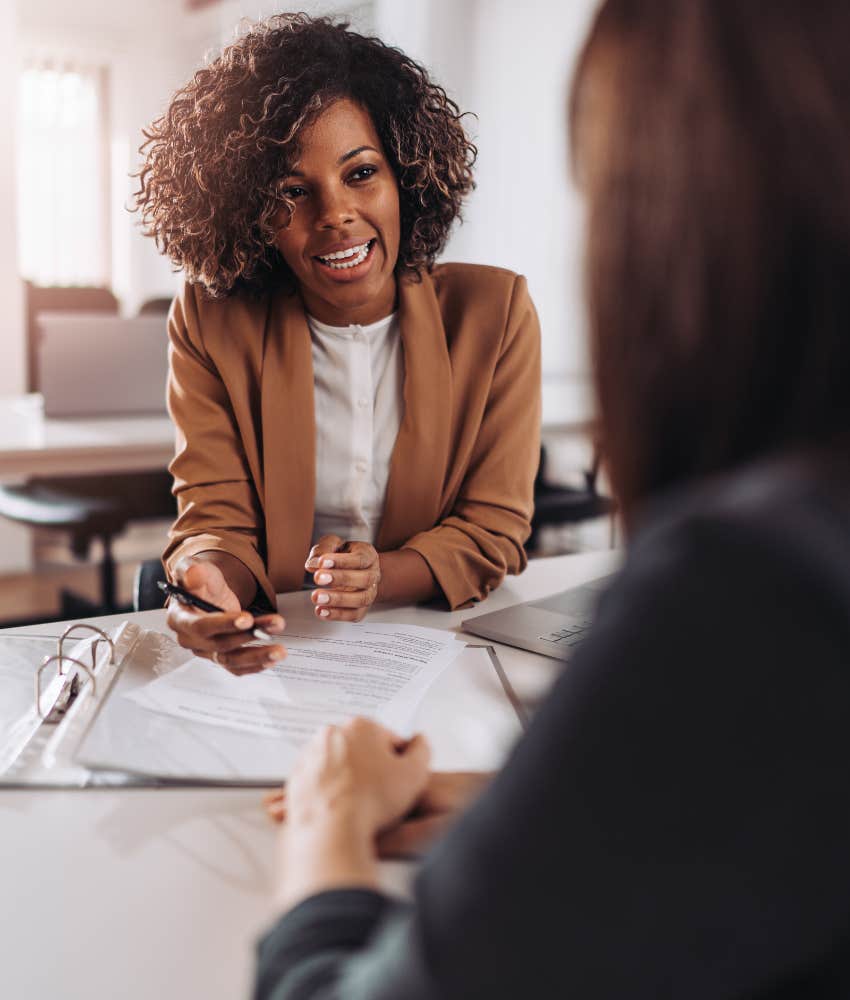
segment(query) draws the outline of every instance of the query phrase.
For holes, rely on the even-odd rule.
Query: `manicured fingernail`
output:
[[[234,623],[236,628],[242,629],[246,629],[251,625],[252,621],[251,617],[247,615],[241,615],[236,618]]]
[[[316,603],[319,604],[328,604],[330,599],[328,594],[324,593],[317,594]]]
[[[281,654],[277,650],[272,650],[267,654],[266,658],[267,662],[272,663],[277,662],[281,658]]]
[[[333,568],[335,564],[333,559],[324,559],[321,564],[323,568],[330,569],[328,568]]]
[[[314,559],[308,559],[305,563],[305,569],[311,569],[316,568],[318,562]]]
[[[325,609],[321,609],[318,614],[322,617],[328,617],[330,613],[329,610]]]
[[[326,572],[322,572],[317,574],[315,579],[318,584],[324,585],[328,584],[332,582],[332,575]]]

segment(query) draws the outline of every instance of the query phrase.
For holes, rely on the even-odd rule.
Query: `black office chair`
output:
[[[597,491],[599,464],[598,452],[594,454],[591,467],[583,472],[584,484],[579,487],[549,482],[546,477],[546,449],[541,445],[539,468],[534,485],[534,512],[532,520],[532,531],[526,543],[526,551],[532,553],[538,546],[540,529],[546,526],[558,526],[577,523],[605,516],[613,517],[615,510],[615,502]],[[613,541],[613,523],[612,519],[612,545]]]
[[[176,506],[171,490],[172,477],[164,470],[90,476],[33,479],[22,485],[0,487],[0,515],[22,525],[60,530],[69,533],[71,552],[79,559],[87,559],[92,541],[97,539],[101,542],[103,553],[99,567],[100,585],[98,603],[93,603],[67,589],[61,592],[62,614],[68,617],[116,612],[120,610],[116,592],[116,567],[112,549],[113,540],[133,521],[174,518]]]
[[[126,520],[118,504],[109,498],[83,497],[72,491],[66,490],[48,480],[42,481],[35,480],[19,486],[0,486],[0,515],[15,522],[31,527],[41,527],[70,532],[70,550],[79,559],[86,559],[93,539],[100,539],[103,549],[103,556],[99,567],[101,604],[110,611],[116,607],[115,561],[112,552],[112,540],[126,527]],[[62,591],[62,609],[72,616],[81,609],[83,603],[69,592]]]
[[[158,586],[159,581],[165,581],[167,577],[161,561],[157,559],[150,559],[142,562],[137,568],[134,581],[133,596],[133,610],[142,611],[158,609],[163,607],[165,600],[163,593]],[[258,615],[270,613],[275,610],[262,590],[258,589],[255,599],[247,608],[252,614]]]
[[[140,611],[152,610],[164,607],[166,597],[158,586],[159,582],[165,582],[167,578],[162,562],[158,559],[148,559],[138,565],[134,579],[133,590],[133,611]]]

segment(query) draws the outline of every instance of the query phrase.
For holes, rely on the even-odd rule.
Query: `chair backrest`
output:
[[[137,568],[134,580],[133,593],[133,611],[142,611],[162,608],[165,602],[164,594],[157,585],[159,580],[164,582],[167,578],[161,561],[157,559],[152,559],[143,561]]]
[[[172,298],[166,297],[156,297],[145,301],[138,307],[137,315],[168,314],[172,302]]]
[[[31,392],[38,391],[39,384],[38,361],[38,331],[37,318],[39,313],[50,311],[71,311],[119,313],[119,302],[110,289],[102,287],[86,286],[38,286],[26,281],[25,290],[27,333],[27,391]]]
[[[601,462],[601,458],[598,443],[594,442],[590,466],[582,470],[585,486],[588,493],[593,496],[597,495],[597,481]],[[550,488],[547,476],[547,456],[545,446],[541,443],[539,464],[534,483],[535,496]]]

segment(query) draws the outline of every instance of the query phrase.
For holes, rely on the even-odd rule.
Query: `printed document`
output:
[[[357,715],[369,717],[403,735],[410,735],[411,722],[427,689],[463,651],[465,643],[446,631],[415,626],[316,622],[296,624],[280,638],[288,652],[287,658],[258,674],[236,677],[207,659],[195,657],[158,678],[127,693],[125,697],[152,711],[189,720],[233,728],[258,735],[282,737],[299,746],[321,725],[338,723]]]

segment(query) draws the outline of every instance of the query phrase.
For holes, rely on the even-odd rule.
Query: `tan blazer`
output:
[[[539,326],[524,278],[498,268],[445,263],[418,282],[406,279],[399,283],[399,318],[404,357],[404,415],[392,456],[383,518],[375,547],[380,551],[408,547],[423,555],[452,608],[483,597],[509,573],[518,573],[527,565],[523,545],[529,534],[533,504],[533,483],[539,457],[540,393]],[[169,408],[177,429],[176,455],[171,465],[179,511],[164,558],[170,574],[178,558],[206,550],[223,550],[241,559],[268,595],[301,588],[313,525],[315,485],[315,429],[311,340],[300,296],[279,292],[254,301],[240,296],[214,301],[198,287],[186,284],[169,315],[170,357]]]

